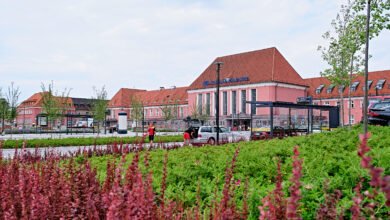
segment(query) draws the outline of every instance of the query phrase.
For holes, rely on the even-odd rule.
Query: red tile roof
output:
[[[178,87],[174,88],[155,90],[150,90],[152,91],[129,89],[123,88],[118,91],[114,96],[109,103],[109,107],[130,107],[132,98],[133,97],[143,102],[144,106],[156,106],[168,104],[188,104],[188,98],[187,91],[188,87]]]
[[[147,90],[131,89],[125,88],[121,88],[111,99],[108,104],[108,107],[128,107],[130,106],[131,98],[136,92],[142,92]]]
[[[44,92],[39,92],[34,94],[30,97],[19,104],[18,108],[38,107],[42,107],[43,97]],[[71,107],[75,107],[73,105],[73,100],[70,96],[69,98],[68,96],[67,103],[71,105]],[[57,97],[55,98],[59,99],[62,97]]]
[[[22,102],[21,103],[18,107],[20,108],[21,107],[41,107],[42,99],[42,92],[41,92],[33,94],[31,97],[30,97]]]
[[[321,99],[328,98],[338,98],[340,95],[338,91],[338,88],[334,88],[331,93],[327,93],[327,90],[331,84],[327,78],[323,77],[318,77],[314,78],[308,78],[303,80],[309,85],[308,95],[316,99],[323,98]],[[369,72],[368,76],[368,80],[372,80],[373,81],[367,93],[371,96],[382,95],[390,95],[390,70],[381,71]],[[364,94],[363,86],[364,86],[364,75],[353,74],[353,78],[352,83],[359,82],[358,86],[356,87],[356,91],[351,91],[351,96],[356,97],[363,96]],[[380,79],[386,80],[383,86],[383,89],[376,89],[376,85]],[[325,85],[321,92],[317,95],[316,90],[321,84]],[[348,96],[348,91],[349,87],[345,87],[343,94],[345,97]]]
[[[222,83],[221,86],[227,86],[268,82],[280,82],[297,85],[306,86],[302,78],[275,47],[271,48],[231,55],[216,58],[193,83],[189,86],[189,90],[193,90],[207,88],[211,88],[215,87],[215,82],[207,85],[206,81],[216,81],[216,67],[215,62],[223,62],[220,74],[220,80],[228,79],[238,79],[242,77],[248,77],[247,80],[234,80],[227,83]]]

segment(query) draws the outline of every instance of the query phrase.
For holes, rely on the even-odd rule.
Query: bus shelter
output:
[[[300,134],[308,134],[314,131],[330,130],[338,127],[340,122],[339,107],[337,106],[331,106],[307,104],[299,104],[287,102],[250,101],[245,102],[251,105],[251,139],[264,139],[276,137],[282,138],[286,136],[294,136]]]

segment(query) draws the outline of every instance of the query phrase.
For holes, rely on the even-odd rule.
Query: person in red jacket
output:
[[[156,131],[156,130],[153,124],[151,123],[148,128],[148,132],[150,144],[153,144],[154,138]]]

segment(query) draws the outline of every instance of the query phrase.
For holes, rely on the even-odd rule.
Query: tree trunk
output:
[[[344,102],[343,104],[344,99],[343,95],[343,91],[339,91],[340,93],[340,102],[341,118],[341,127],[344,127]]]
[[[351,128],[351,111],[352,107],[351,100],[351,90],[352,80],[353,64],[353,55],[352,53],[351,60],[350,72],[349,79],[349,86],[350,84],[348,94],[349,106],[348,115],[349,123],[348,121],[349,127],[350,130]]]

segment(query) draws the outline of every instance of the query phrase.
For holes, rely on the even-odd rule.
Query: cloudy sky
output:
[[[320,36],[330,28],[330,23],[339,10],[342,0],[225,0],[105,0],[33,0],[0,0],[0,87],[5,88],[13,81],[20,87],[22,93],[20,99],[25,99],[35,92],[39,92],[41,83],[54,82],[56,89],[72,88],[71,97],[91,97],[93,93],[92,87],[106,86],[110,98],[121,87],[149,89],[157,89],[161,86],[187,86],[212,62],[215,57],[276,46],[302,77],[319,76],[320,71],[327,67],[317,50],[318,45],[326,45]],[[370,62],[370,70],[390,69],[390,32],[385,30],[378,39],[371,41],[370,52],[373,56]]]

